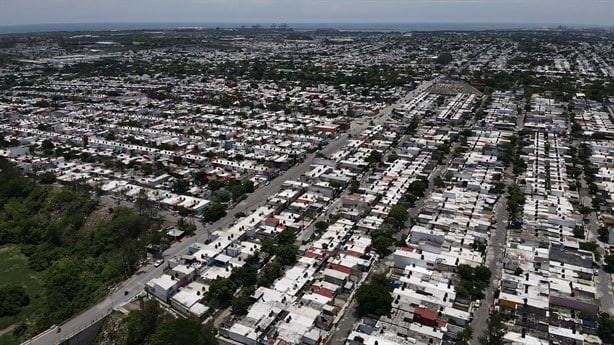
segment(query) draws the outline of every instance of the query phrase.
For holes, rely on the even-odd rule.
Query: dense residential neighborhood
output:
[[[82,335],[95,324],[94,341],[103,344],[111,326],[125,330],[133,343],[147,343],[147,336],[116,324],[137,324],[138,313],[154,312],[162,318],[195,320],[222,344],[380,344],[612,344],[614,328],[614,60],[613,31],[550,29],[529,31],[437,32],[386,33],[325,30],[300,32],[284,29],[180,30],[16,34],[0,36],[0,153],[4,175],[10,169],[51,190],[82,192],[97,205],[63,234],[88,228],[93,211],[115,216],[130,210],[148,222],[124,228],[112,222],[107,231],[131,237],[130,247],[99,280],[98,297],[52,319],[28,315],[27,302],[1,324],[7,343],[58,344]],[[42,242],[0,225],[0,249],[20,246],[26,261],[40,257],[23,248]],[[3,226],[19,217],[18,200],[8,193],[0,214]],[[60,254],[48,255],[38,271],[62,269]],[[74,241],[95,238],[101,225]],[[114,246],[127,246],[119,237]],[[39,298],[26,292],[29,301]]]

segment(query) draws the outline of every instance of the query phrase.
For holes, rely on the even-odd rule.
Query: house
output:
[[[206,287],[202,284],[193,282],[182,288],[180,288],[178,292],[171,297],[170,303],[173,308],[186,317],[195,319],[202,320],[208,315],[209,307],[202,303],[206,292]]]
[[[196,269],[191,266],[181,265],[177,265],[172,267],[170,273],[178,282],[179,286],[184,286],[188,284],[193,281],[196,275]]]
[[[167,274],[164,274],[161,276],[153,279],[146,283],[145,290],[165,303],[169,303],[170,297],[176,293],[179,287],[178,280],[172,276]]]

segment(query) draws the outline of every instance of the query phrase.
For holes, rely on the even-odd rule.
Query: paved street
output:
[[[614,291],[612,281],[612,275],[604,270],[602,262],[598,262],[600,267],[597,270],[599,276],[595,276],[595,283],[601,311],[614,314]],[[598,240],[598,234],[599,222],[595,211],[586,216],[587,221],[584,225],[586,229],[586,241],[596,241],[600,246],[598,250],[603,258],[606,252],[603,247],[603,243]],[[588,187],[582,177],[581,180],[579,192],[581,203],[582,204],[588,207],[592,207],[592,200],[588,192]]]
[[[504,255],[504,249],[507,242],[507,235],[509,215],[507,209],[507,205],[508,193],[503,193],[500,197],[493,209],[496,222],[494,231],[489,240],[485,264],[491,272],[491,279],[489,287],[484,291],[485,297],[477,310],[474,310],[473,319],[471,325],[473,329],[472,344],[479,344],[478,339],[483,333],[486,328],[488,316],[489,316],[488,310],[494,303],[494,290],[498,287],[500,277],[502,273],[502,259]],[[522,111],[517,118],[516,131],[521,131],[524,127],[525,114]],[[504,181],[508,186],[512,181],[513,176],[511,168],[507,168]]]
[[[507,202],[507,193],[500,196],[499,200],[495,206],[494,211],[496,215],[496,223],[488,243],[486,259],[485,265],[489,268],[492,274],[490,285],[484,292],[485,297],[478,309],[474,311],[472,324],[473,332],[472,344],[478,344],[478,339],[484,332],[489,314],[488,309],[494,302],[494,291],[498,286],[502,268],[502,261],[501,259],[504,255],[504,251],[506,240],[508,219]]]

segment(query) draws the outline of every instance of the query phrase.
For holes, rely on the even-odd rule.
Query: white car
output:
[[[164,263],[164,259],[162,258],[160,259],[159,259],[154,262],[154,266],[157,267],[158,267]]]

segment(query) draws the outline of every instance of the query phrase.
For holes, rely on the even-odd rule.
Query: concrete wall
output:
[[[75,334],[70,338],[59,344],[61,345],[90,345],[94,340],[98,334],[101,328],[104,324],[107,318],[105,317],[93,323],[88,327]]]

